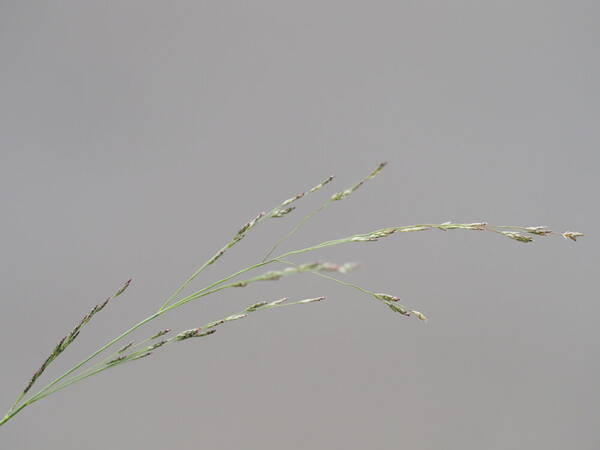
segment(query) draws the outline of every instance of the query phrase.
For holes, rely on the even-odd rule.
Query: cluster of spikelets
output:
[[[305,216],[284,236],[271,247],[262,260],[236,272],[186,296],[180,297],[181,293],[209,266],[216,262],[254,228],[266,219],[285,217],[296,209],[294,203],[307,195],[319,191],[333,180],[333,175],[311,188],[285,200],[268,212],[262,212],[242,226],[232,238],[182,283],[157,311],[110,341],[40,390],[27,398],[27,394],[46,369],[77,337],[84,326],[113,299],[122,294],[130,284],[130,280],[112,296],[95,306],[81,320],[71,332],[61,339],[37,371],[33,375],[8,412],[0,421],[2,425],[27,406],[72,384],[118,365],[150,356],[157,350],[173,343],[213,335],[221,325],[247,317],[254,312],[286,306],[314,303],[326,299],[322,297],[311,298],[290,302],[285,298],[273,301],[263,301],[252,304],[240,312],[195,328],[188,329],[168,337],[170,329],[162,330],[139,342],[129,342],[99,362],[88,365],[93,359],[113,346],[137,329],[169,311],[190,302],[228,288],[241,287],[260,281],[275,281],[291,275],[309,273],[357,290],[387,305],[391,310],[404,316],[414,316],[423,321],[427,320],[424,314],[400,303],[400,298],[394,295],[374,291],[334,277],[330,274],[347,274],[357,266],[353,263],[338,264],[327,262],[316,262],[297,264],[286,259],[291,256],[310,252],[327,247],[346,243],[373,242],[394,234],[435,229],[445,231],[458,229],[462,230],[489,231],[519,242],[528,243],[533,241],[533,236],[547,236],[555,233],[544,226],[493,226],[485,222],[425,224],[389,227],[362,234],[358,234],[324,242],[308,247],[283,253],[275,257],[271,256],[280,245],[296,233],[308,220],[334,203],[346,199],[369,180],[373,178],[385,167],[386,163],[381,163],[367,176],[349,188],[331,195],[321,206]],[[287,266],[279,270],[271,270],[247,279],[232,281],[247,272],[275,263]],[[561,234],[564,238],[576,241],[583,233],[568,231]]]

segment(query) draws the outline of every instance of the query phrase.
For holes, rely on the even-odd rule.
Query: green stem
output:
[[[5,423],[17,414],[24,408],[27,406],[27,403],[23,403],[23,404],[16,408],[8,412],[0,421],[0,426],[4,425]]]

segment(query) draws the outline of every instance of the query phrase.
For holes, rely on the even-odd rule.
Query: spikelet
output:
[[[270,307],[274,307],[282,305],[282,304],[288,300],[288,298],[281,298],[281,299],[270,302],[269,302],[267,306]]]
[[[454,223],[450,221],[434,226],[434,227],[444,231],[455,229],[477,230],[480,231],[486,230],[488,225],[486,222],[481,222],[462,224]]]
[[[521,233],[508,231],[501,231],[500,233],[509,238],[515,240],[519,242],[528,243],[533,241],[533,239]]]
[[[576,241],[578,237],[585,236],[582,234],[584,233],[567,231],[562,234],[562,235],[565,239],[569,239],[573,241]]]
[[[410,312],[407,309],[400,305],[394,302],[385,302],[389,308],[393,311],[401,314],[405,316],[410,316]]]
[[[134,345],[134,343],[135,342],[131,341],[129,343],[120,348],[117,352],[118,353],[122,353],[124,352]]]
[[[258,302],[250,306],[245,309],[246,312],[253,312],[269,304],[265,301],[260,301],[262,302]]]
[[[383,293],[375,293],[371,294],[377,299],[387,301],[396,302],[400,300],[400,298],[398,297]]]
[[[418,311],[414,310],[412,310],[411,313],[420,320],[426,322],[428,321],[428,318],[422,313]]]
[[[306,299],[295,302],[297,304],[303,304],[316,302],[324,300],[327,297],[321,296],[319,297]]]
[[[356,235],[350,238],[351,243],[352,242],[373,241],[377,241],[378,239],[386,237],[391,235],[398,231],[396,228],[386,228],[382,229],[366,234],[360,235]]]
[[[184,331],[175,336],[175,340],[179,341],[184,340],[195,337],[202,337],[210,335],[211,335],[217,331],[213,329],[206,331],[202,331],[202,328],[194,328],[196,329],[192,329]]]
[[[150,339],[154,339],[165,335],[169,333],[172,330],[168,328],[163,330],[162,330],[151,336]]]
[[[525,227],[524,230],[529,233],[536,235],[538,235],[545,236],[553,233],[553,231],[544,226],[536,226],[532,227]]]
[[[293,207],[282,208],[284,209],[279,209],[273,212],[270,216],[270,217],[274,218],[278,218],[283,217],[295,209],[295,207],[291,206]]]

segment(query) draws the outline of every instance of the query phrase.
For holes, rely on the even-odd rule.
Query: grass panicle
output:
[[[85,325],[113,299],[121,295],[130,284],[130,280],[112,296],[95,306],[57,345],[31,378],[10,409],[0,421],[0,427],[26,407],[73,384],[112,368],[147,357],[173,343],[214,334],[218,328],[227,323],[243,319],[259,311],[280,307],[313,303],[325,300],[324,296],[309,298],[291,302],[286,298],[270,301],[255,302],[239,312],[175,334],[167,337],[171,329],[163,329],[139,341],[122,342],[127,336],[161,316],[190,302],[195,301],[229,288],[244,287],[256,282],[281,280],[290,275],[307,273],[356,290],[386,305],[390,310],[403,316],[413,316],[422,321],[428,320],[422,312],[403,305],[397,296],[372,290],[347,281],[336,278],[332,274],[346,275],[356,268],[356,263],[338,264],[318,261],[300,264],[287,259],[295,256],[322,250],[329,247],[349,243],[375,242],[397,234],[420,231],[437,230],[441,231],[460,230],[490,232],[520,243],[530,243],[538,236],[546,236],[557,234],[545,226],[521,226],[491,225],[484,221],[468,223],[445,222],[437,224],[419,224],[387,227],[368,232],[321,242],[308,247],[292,250],[273,256],[276,249],[312,218],[332,203],[346,199],[383,170],[387,163],[380,163],[374,170],[349,188],[331,195],[321,206],[304,217],[284,236],[271,247],[264,258],[187,295],[181,294],[207,267],[215,263],[262,221],[269,218],[286,219],[296,208],[296,202],[307,195],[319,191],[333,180],[332,175],[317,185],[283,201],[267,212],[262,212],[244,224],[229,241],[209,258],[168,297],[159,309],[113,338],[35,393],[31,393],[31,388],[42,375],[45,370],[77,337]],[[277,264],[283,266],[245,279],[239,278],[246,273]],[[567,240],[576,241],[583,233],[566,231],[560,234]],[[108,350],[117,345],[121,345],[109,354]],[[101,354],[103,359],[96,361]]]

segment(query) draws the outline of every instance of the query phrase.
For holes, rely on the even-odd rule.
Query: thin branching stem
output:
[[[422,313],[407,308],[399,303],[399,298],[390,294],[378,293],[349,282],[341,280],[321,272],[321,270],[339,270],[342,274],[349,270],[347,265],[342,266],[313,263],[302,266],[285,259],[292,256],[312,252],[325,248],[346,243],[377,241],[392,234],[435,229],[445,231],[456,229],[490,231],[519,242],[527,243],[533,240],[532,235],[543,236],[554,233],[545,227],[491,226],[484,222],[459,224],[448,222],[437,224],[424,224],[383,228],[370,232],[322,242],[308,247],[285,252],[275,257],[271,256],[280,245],[299,230],[305,223],[331,203],[346,198],[383,169],[386,163],[381,163],[374,171],[351,187],[333,195],[318,208],[306,216],[269,250],[263,260],[241,269],[186,296],[179,298],[180,294],[209,266],[214,263],[229,249],[242,239],[246,233],[266,218],[277,218],[285,216],[295,208],[291,204],[308,194],[319,190],[334,178],[329,177],[318,185],[284,201],[267,213],[262,213],[244,225],[231,240],[204,263],[175,290],[157,311],[134,325],[111,340],[35,393],[26,398],[28,391],[45,369],[77,336],[84,325],[113,298],[121,294],[129,282],[114,295],[88,313],[71,333],[61,340],[41,367],[35,374],[4,417],[0,421],[0,427],[27,406],[71,385],[122,363],[144,358],[160,347],[185,339],[210,335],[221,324],[242,318],[259,309],[315,302],[325,298],[321,297],[287,303],[282,299],[270,303],[260,302],[250,306],[242,312],[179,334],[144,347],[150,341],[165,334],[170,330],[164,330],[137,343],[130,343],[99,362],[79,371],[85,365],[136,330],[173,309],[228,288],[245,286],[256,281],[275,280],[292,273],[308,272],[337,283],[360,291],[384,303],[392,310],[406,316],[413,315],[422,320],[427,320]],[[292,267],[279,272],[270,272],[241,281],[231,281],[243,274],[273,263],[285,264]],[[567,231],[561,235],[574,242],[582,233]]]

